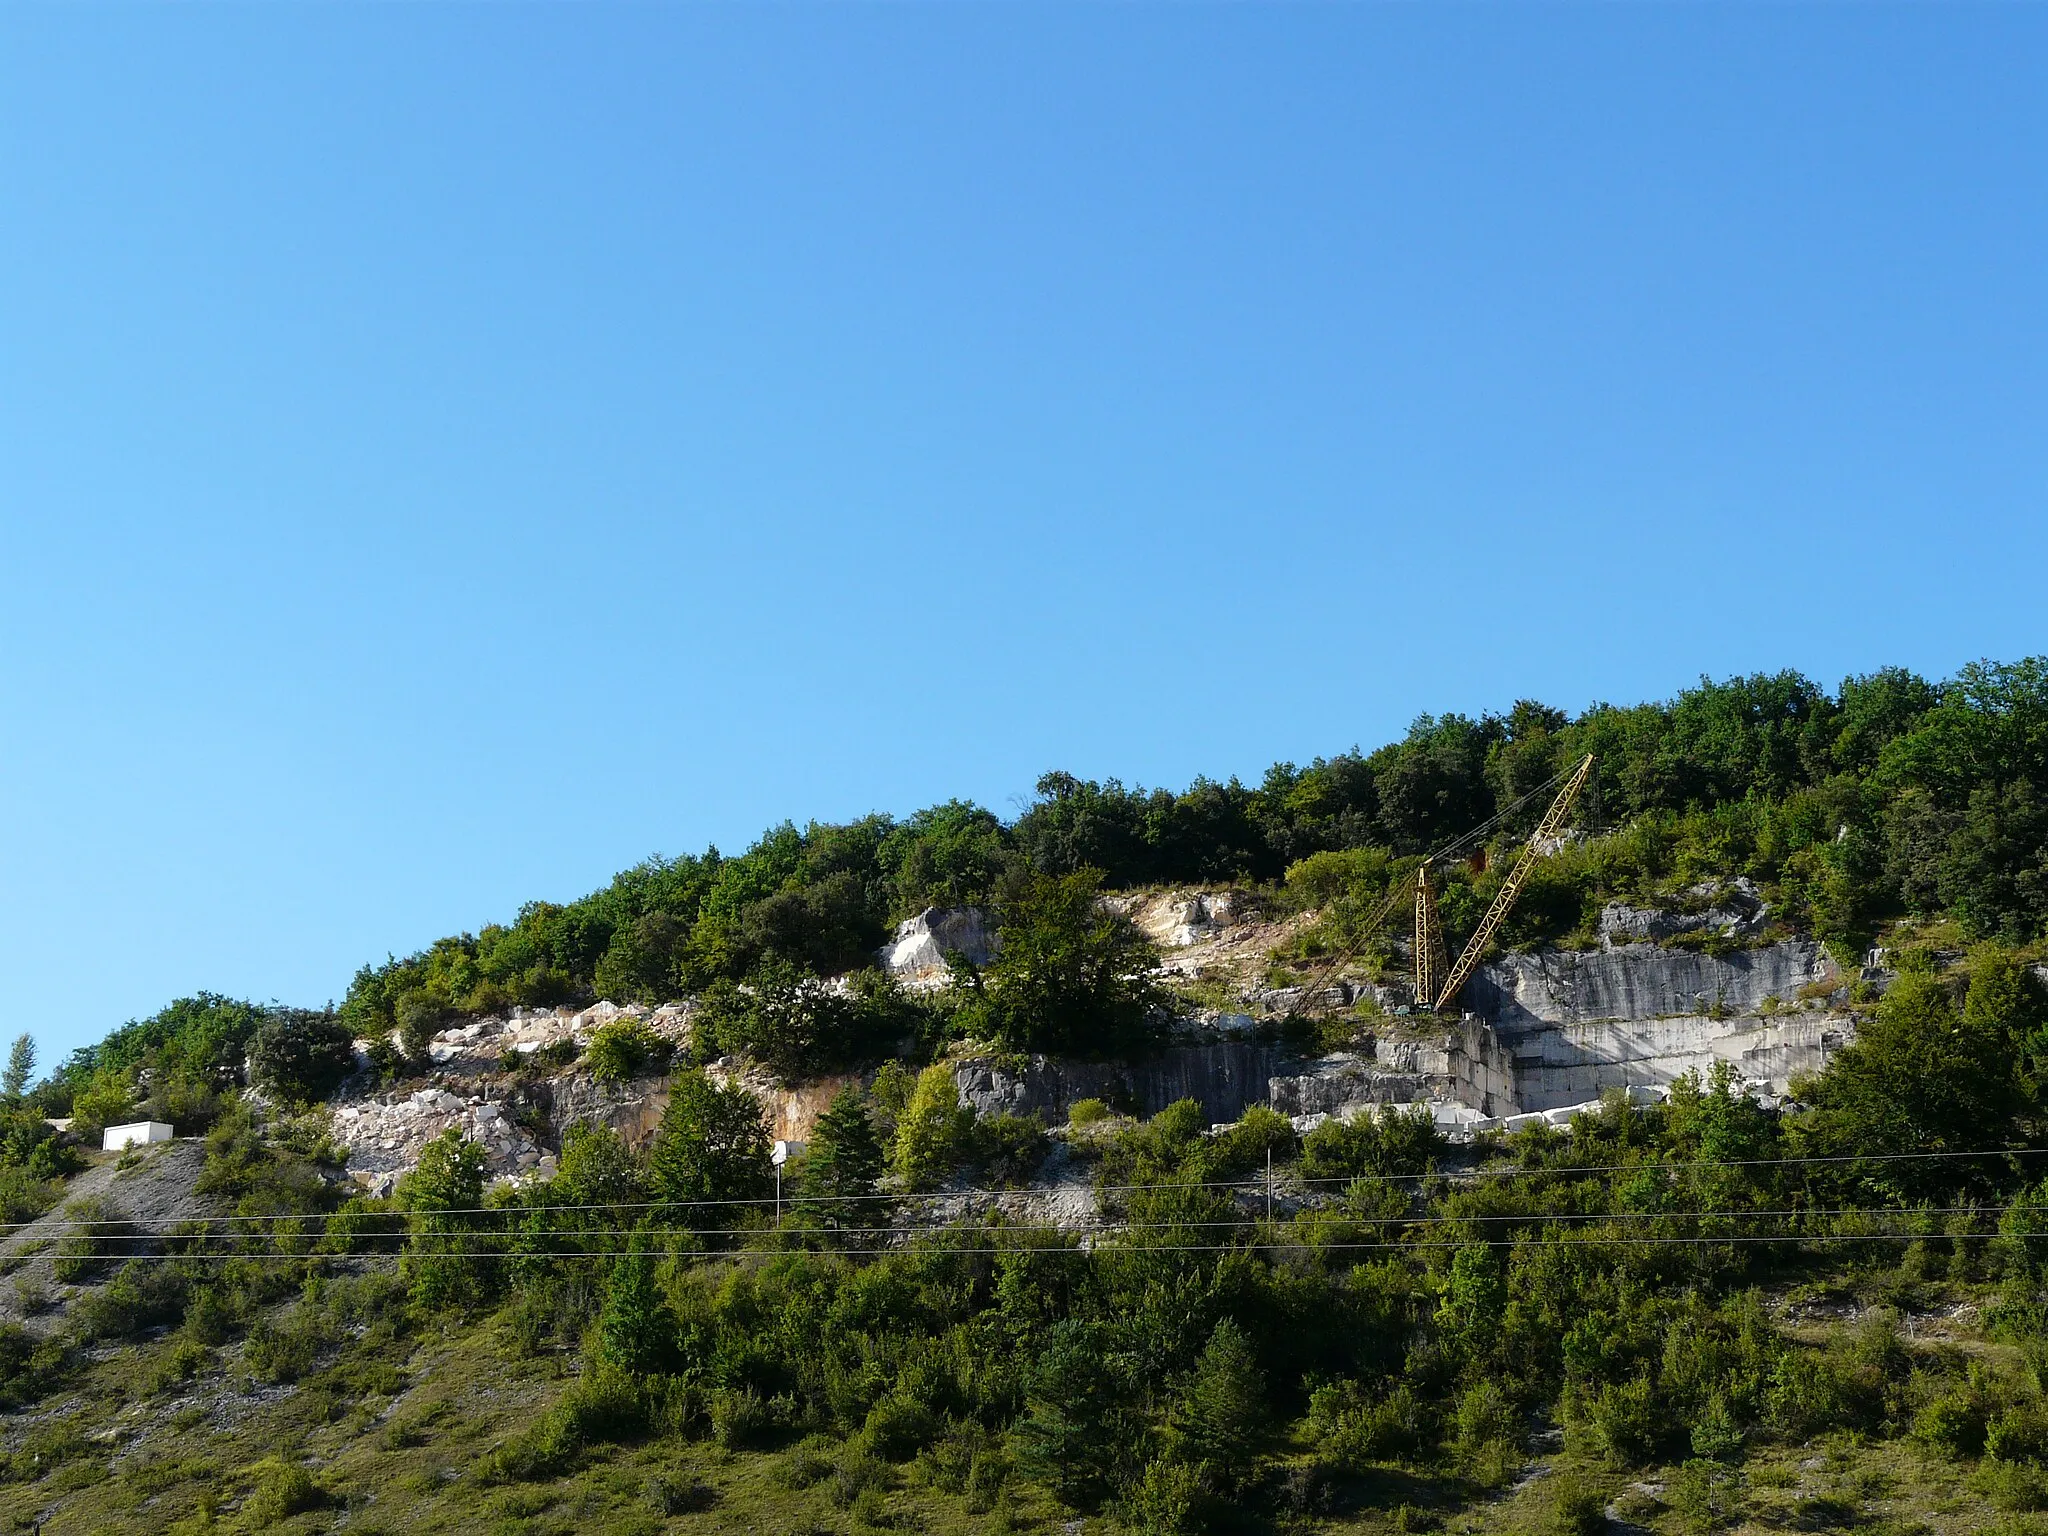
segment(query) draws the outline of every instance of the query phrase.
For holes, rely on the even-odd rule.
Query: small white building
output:
[[[106,1127],[103,1133],[103,1151],[125,1150],[129,1147],[170,1141],[174,1135],[173,1125],[164,1122],[144,1121]]]

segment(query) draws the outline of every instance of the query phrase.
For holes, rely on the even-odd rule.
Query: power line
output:
[[[1291,1178],[1296,1186],[1349,1186],[1369,1179],[1389,1184],[1457,1183],[1461,1180],[1511,1180],[1573,1174],[1678,1174],[1702,1167],[1814,1167],[1852,1163],[1913,1163],[1992,1157],[2045,1157],[2048,1147],[1997,1147],[1983,1151],[1920,1151],[1916,1153],[1839,1153],[1822,1157],[1734,1157],[1670,1163],[1576,1163],[1554,1167],[1520,1165],[1434,1169],[1426,1174],[1334,1174],[1325,1178]],[[1163,1180],[1149,1184],[1105,1184],[1101,1186],[1024,1186],[1010,1190],[926,1190],[912,1194],[798,1194],[781,1198],[785,1205],[824,1206],[879,1200],[972,1200],[976,1198],[1039,1198],[1062,1187],[1099,1194],[1147,1194],[1161,1190],[1240,1190],[1254,1195],[1264,1191],[1264,1180]],[[723,1196],[709,1200],[600,1200],[586,1204],[455,1206],[411,1211],[436,1217],[525,1217],[560,1210],[702,1210],[775,1205],[774,1196]],[[187,1219],[223,1223],[261,1223],[265,1221],[327,1221],[333,1217],[403,1217],[407,1208],[383,1210],[278,1210],[264,1214],[225,1214]],[[72,1221],[73,1227],[124,1227],[124,1217]],[[47,1214],[0,1231],[7,1238],[50,1218]]]
[[[1300,1215],[1377,1226],[1429,1227],[1511,1223],[1592,1225],[1672,1221],[1831,1219],[1853,1216],[1891,1216],[1920,1218],[2007,1213],[2011,1206],[1976,1204],[1939,1206],[1729,1208],[1698,1211],[1542,1212],[1415,1215],[1362,1214],[1324,1206]],[[437,1231],[408,1228],[387,1231],[279,1233],[284,1238],[373,1242],[463,1236],[511,1244],[554,1238],[629,1238],[646,1231],[668,1236],[722,1237],[846,1230],[795,1226],[737,1229],[729,1227],[681,1227],[662,1224],[654,1227],[605,1227],[515,1228],[494,1232],[460,1229]],[[1096,1234],[1241,1228],[1260,1224],[1249,1217],[1231,1220],[1072,1223],[1008,1221],[961,1221],[943,1224],[864,1226],[850,1230],[872,1235],[941,1235],[964,1232]],[[242,1233],[181,1231],[174,1228],[137,1229],[133,1226],[92,1239],[107,1244],[130,1242],[219,1242],[248,1240]],[[519,1248],[505,1247],[490,1251],[517,1255]]]
[[[641,1255],[651,1258],[719,1258],[760,1257],[776,1251],[810,1251],[851,1256],[932,1255],[1072,1254],[1089,1257],[1175,1253],[1386,1251],[1442,1250],[1475,1247],[1506,1249],[1528,1246],[1523,1238],[1347,1242],[1277,1241],[1192,1244],[1148,1244],[1102,1248],[1071,1245],[957,1247],[949,1245],[911,1246],[862,1246],[840,1243],[818,1250],[801,1249],[708,1251],[700,1248],[575,1250],[524,1254],[500,1250],[436,1249],[418,1252],[418,1257],[501,1260],[610,1259]],[[1585,1246],[1686,1247],[1769,1244],[1793,1245],[1926,1240],[1930,1237],[1993,1236],[1993,1232],[1950,1233],[1878,1232],[1822,1234],[1732,1234],[1721,1236],[1599,1236],[1586,1239]],[[221,1261],[270,1259],[321,1262],[402,1257],[393,1251],[373,1251],[344,1254],[150,1254],[81,1256],[81,1262],[172,1262],[185,1259]]]
[[[1305,1186],[1348,1185],[1373,1178],[1391,1184],[1574,1175],[1615,1175],[1654,1172],[1682,1173],[1690,1170],[1903,1163],[1939,1160],[1996,1159],[2048,1155],[2048,1146],[1981,1150],[1942,1150],[1905,1153],[1551,1166],[1482,1167],[1409,1173],[1292,1177],[1291,1184]],[[248,1223],[327,1220],[335,1216],[475,1215],[527,1217],[551,1212],[772,1207],[777,1203],[772,1196],[533,1205],[518,1204],[379,1211],[195,1215],[191,1221]],[[1168,1191],[1236,1190],[1258,1195],[1265,1188],[1262,1179],[1174,1181],[1095,1186],[1029,1186],[1005,1189],[970,1188],[908,1193],[785,1196],[784,1204],[816,1206],[883,1201],[919,1202],[981,1198],[1034,1198],[1063,1187],[1107,1195]],[[125,1218],[72,1219],[73,1227],[131,1225]],[[15,1236],[36,1223],[28,1221],[0,1231],[0,1238]]]

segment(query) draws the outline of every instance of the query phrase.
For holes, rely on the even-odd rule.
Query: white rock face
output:
[[[1733,1016],[1756,1014],[1767,1002],[1791,1002],[1807,986],[1839,979],[1839,972],[1820,945],[1806,939],[1789,941],[1717,956],[1698,951],[1637,943],[1598,951],[1543,951],[1526,955],[1510,954],[1479,968],[1463,996],[1464,1005],[1511,1034],[1556,1025],[1719,1013]]]
[[[1739,877],[1725,883],[1709,882],[1693,888],[1685,895],[1706,905],[1695,911],[1634,907],[1622,902],[1609,902],[1602,910],[1598,927],[1603,951],[1622,945],[1658,941],[1689,934],[1711,934],[1725,939],[1746,940],[1761,934],[1767,924],[1770,910],[1750,878]]]
[[[485,1149],[487,1173],[495,1177],[553,1173],[554,1161],[495,1103],[432,1087],[343,1105],[333,1115],[333,1140],[349,1149],[349,1172],[369,1193],[388,1196],[398,1177],[415,1166],[424,1147],[452,1127]]]
[[[909,981],[939,982],[945,978],[947,953],[958,953],[977,966],[986,965],[997,949],[981,909],[974,907],[930,908],[899,925],[891,942],[879,953],[883,967],[894,975]]]

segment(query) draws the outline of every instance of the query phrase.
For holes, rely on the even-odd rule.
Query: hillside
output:
[[[2048,964],[2048,663],[2033,660],[1932,683],[1892,670],[1823,690],[1791,674],[1703,685],[1661,705],[1426,719],[1394,745],[1172,794],[1049,775],[1013,822],[959,801],[905,818],[774,829],[743,855],[649,860],[599,892],[363,969],[332,1011],[187,998],[77,1054],[39,1085],[21,1049],[6,1086],[0,1520],[41,1530],[964,1531],[2048,1531]],[[1416,1007],[1401,898],[1421,856],[1492,820],[1492,836],[1438,871],[1453,952],[1507,876],[1560,771],[1591,751],[1598,772],[1569,837],[1544,851],[1498,944],[1446,1016]],[[179,1140],[117,1156],[95,1152],[97,1127],[142,1115],[174,1123]]]

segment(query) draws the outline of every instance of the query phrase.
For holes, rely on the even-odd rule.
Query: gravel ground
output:
[[[196,1195],[194,1187],[205,1162],[204,1142],[195,1137],[161,1144],[146,1151],[138,1164],[122,1169],[118,1156],[108,1155],[67,1184],[64,1202],[51,1212],[0,1240],[0,1257],[10,1261],[6,1281],[0,1283],[0,1318],[20,1323],[34,1333],[47,1334],[60,1322],[63,1302],[79,1288],[57,1283],[53,1269],[55,1243],[72,1231],[66,1211],[76,1200],[96,1196],[106,1201],[116,1215],[150,1230],[220,1212],[218,1204]],[[24,1297],[40,1294],[46,1304],[32,1309],[24,1306]]]

